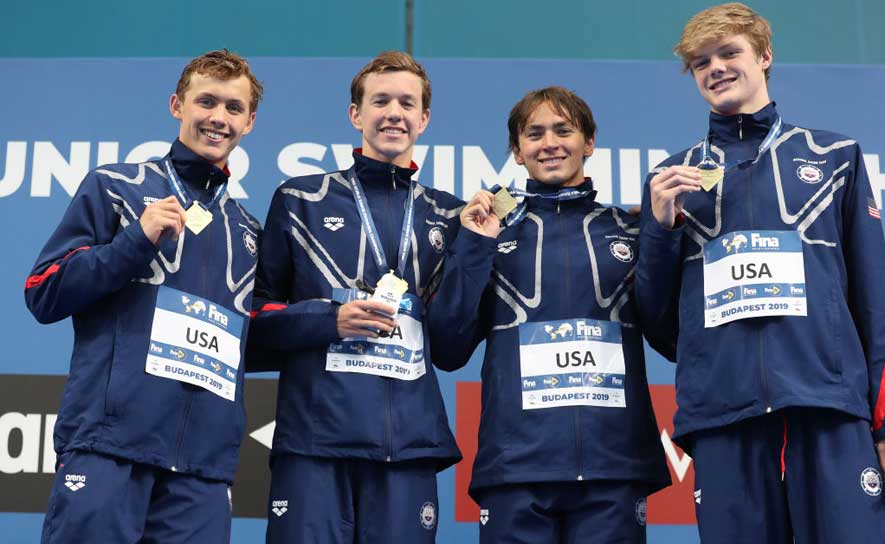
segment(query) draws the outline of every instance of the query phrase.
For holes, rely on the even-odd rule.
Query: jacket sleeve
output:
[[[491,277],[496,244],[496,239],[478,234],[462,227],[447,252],[443,267],[442,278],[428,305],[427,314],[431,353],[433,364],[442,370],[453,371],[463,367],[468,361],[476,347],[485,337],[488,318],[488,303],[491,292]]]
[[[293,259],[291,225],[285,194],[278,189],[273,197],[259,244],[259,250],[248,342],[247,354],[275,354],[271,358],[277,360],[280,353],[323,348],[340,338],[337,331],[337,318],[338,304],[324,300],[290,300],[296,264]],[[246,371],[268,370],[267,366],[260,363],[262,357],[246,357]]]
[[[856,152],[853,158],[855,167],[853,177],[848,179],[845,199],[843,203],[843,250],[847,275],[848,304],[865,353],[870,379],[870,402],[873,419],[872,428],[876,442],[885,440],[885,429],[882,424],[885,419],[885,381],[882,376],[885,371],[885,283],[881,281],[880,273],[885,263],[885,237],[860,148],[856,145]]]
[[[670,361],[676,361],[676,340],[679,332],[678,313],[682,259],[681,239],[685,227],[681,225],[673,229],[667,229],[661,226],[654,217],[651,209],[649,184],[650,175],[645,184],[641,206],[639,254],[635,274],[635,291],[641,326],[650,345]]]
[[[146,265],[156,253],[156,248],[145,235],[138,220],[121,229],[121,216],[114,210],[102,183],[103,176],[93,171],[84,178],[58,226],[40,253],[30,275],[25,282],[25,300],[29,309],[40,323],[52,323],[84,311],[101,299],[126,286],[142,267]]]

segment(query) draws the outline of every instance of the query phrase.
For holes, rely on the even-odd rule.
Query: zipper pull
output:
[[[739,139],[741,140],[743,139],[742,132],[742,115],[739,115],[738,119],[739,131]]]
[[[392,163],[390,169],[391,176],[392,190],[396,190],[395,176],[395,172],[396,168]]]
[[[558,215],[560,212],[560,201],[557,201],[557,205],[556,210]]]

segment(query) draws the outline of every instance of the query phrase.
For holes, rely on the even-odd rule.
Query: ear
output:
[[[770,46],[764,51],[760,57],[760,64],[763,70],[768,69],[771,65],[773,61],[773,52]]]
[[[525,165],[525,161],[524,157],[518,147],[515,147],[510,149],[513,154],[516,164],[524,166]]]
[[[352,125],[357,130],[362,133],[363,129],[361,119],[360,111],[359,107],[355,103],[351,103],[348,110],[348,115]]]
[[[422,113],[422,117],[418,129],[417,134],[419,135],[423,133],[427,127],[429,123],[430,117],[430,109],[425,109]]]
[[[583,155],[585,158],[592,155],[595,147],[595,137],[591,137],[585,141],[584,149],[583,151]]]
[[[173,93],[170,98],[169,106],[171,115],[176,119],[181,120],[182,118],[182,104],[179,98],[176,93]]]
[[[256,112],[251,112],[249,115],[249,120],[247,124],[242,131],[242,135],[244,136],[250,133],[254,127],[254,123],[256,115]]]

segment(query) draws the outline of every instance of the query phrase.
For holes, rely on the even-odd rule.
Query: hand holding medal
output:
[[[687,166],[671,166],[652,177],[649,186],[651,197],[651,206],[653,215],[660,225],[670,230],[675,227],[676,218],[682,211],[685,197],[687,193],[694,192],[701,190],[701,174],[698,168]]]
[[[479,190],[461,212],[460,219],[462,226],[480,235],[493,238],[497,237],[501,229],[500,222],[515,206],[516,202],[506,189],[502,189],[494,195],[487,191]],[[497,196],[505,192],[507,197],[514,203],[508,210],[503,197],[500,201]]]

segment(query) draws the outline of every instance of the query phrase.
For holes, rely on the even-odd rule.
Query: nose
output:
[[[718,55],[713,55],[710,59],[710,70],[711,74],[717,75],[721,75],[725,70],[725,63],[723,59]]]
[[[387,118],[392,121],[399,121],[403,115],[403,111],[401,106],[397,100],[391,100],[388,104],[386,115]]]
[[[226,106],[223,104],[219,104],[210,110],[209,121],[212,124],[217,127],[222,127],[226,125],[227,113]]]
[[[548,130],[544,132],[541,143],[544,148],[554,148],[558,146],[558,140],[555,134],[552,130]]]

